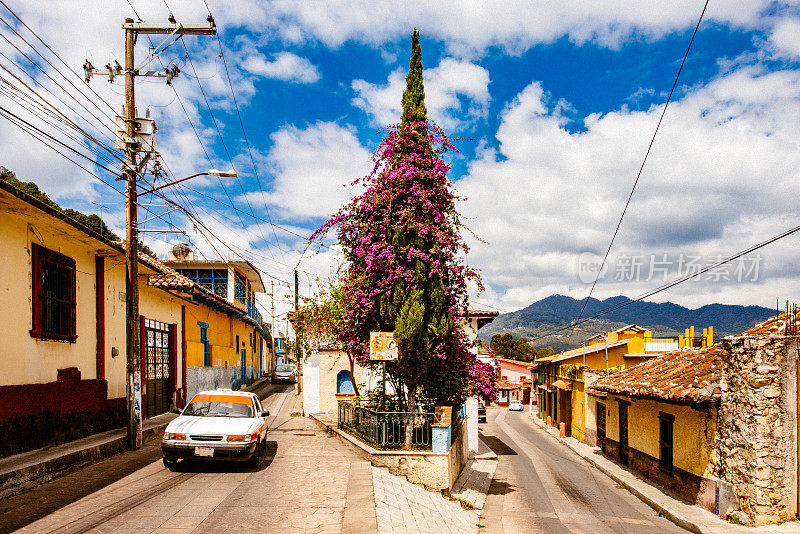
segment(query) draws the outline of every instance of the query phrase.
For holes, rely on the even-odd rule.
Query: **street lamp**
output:
[[[138,193],[138,195],[145,195],[172,185],[188,180],[195,177],[205,175],[221,177],[230,177],[235,178],[239,176],[235,170],[223,171],[215,169],[210,169],[208,171],[197,173],[181,179],[166,183],[142,192]]]
[[[134,450],[142,448],[141,366],[139,320],[138,255],[138,245],[137,200],[138,196],[147,194],[201,175],[207,175],[223,177],[238,177],[237,173],[233,170],[225,172],[213,169],[160,185],[140,193],[136,193],[136,174],[131,170],[135,162],[135,151],[129,149],[126,155],[126,172],[129,176],[126,191],[127,198],[126,251],[126,341],[128,416],[127,434],[129,449]],[[133,33],[129,30],[126,34],[126,85],[128,110],[133,110]],[[133,119],[129,117],[128,134],[132,137]],[[126,24],[132,24],[133,20],[127,19]]]

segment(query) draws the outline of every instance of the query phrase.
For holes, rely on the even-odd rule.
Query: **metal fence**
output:
[[[346,401],[340,401],[338,405],[338,428],[347,432],[366,442],[377,449],[399,449],[408,448],[416,450],[431,450],[431,426],[434,421],[434,413],[386,412],[379,412],[356,406]],[[411,426],[412,444],[406,445],[406,431]]]

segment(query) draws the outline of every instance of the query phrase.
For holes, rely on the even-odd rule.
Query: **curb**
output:
[[[535,417],[531,416],[530,420],[548,435],[568,448],[604,474],[622,486],[632,494],[657,512],[664,514],[664,517],[683,529],[699,534],[709,534],[711,531],[684,517],[678,513],[666,508],[632,486],[627,482],[613,473],[591,457],[586,455],[581,451],[573,447],[570,443],[548,431],[542,422],[538,421]]]
[[[119,430],[107,431],[109,437],[99,443],[36,463],[26,462],[26,465],[0,473],[0,498],[8,497],[19,493],[25,490],[42,484],[60,476],[73,472],[91,463],[106,459],[126,450],[126,436],[124,432],[118,436]],[[148,441],[160,435],[167,426],[168,421],[142,430],[143,442]]]

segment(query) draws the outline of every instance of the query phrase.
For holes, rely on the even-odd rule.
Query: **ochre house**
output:
[[[783,522],[797,518],[800,491],[798,477],[798,344],[800,329],[800,313],[793,309],[769,319],[735,336],[729,336],[711,347],[687,348],[669,352],[595,382],[588,387],[586,442],[598,445],[605,454],[674,492],[688,501],[736,522],[756,526]]]
[[[599,376],[633,367],[659,354],[684,347],[699,347],[713,345],[713,326],[703,330],[703,336],[695,337],[693,327],[686,330],[685,335],[677,338],[653,338],[652,332],[636,325],[628,325],[619,329],[587,339],[583,347],[538,359],[532,365],[534,386],[537,390],[539,415],[543,419],[550,417],[555,426],[564,423],[566,433],[580,440],[584,440],[586,397],[583,389]]]
[[[0,454],[9,454],[124,425],[126,404],[125,249],[121,243],[109,241],[48,205],[0,180],[0,244],[4,252],[0,270],[0,322],[5,328],[4,342],[0,346],[0,433],[3,437]],[[151,257],[139,253],[139,278],[143,406],[143,417],[153,417],[183,405],[196,388],[189,380],[191,367],[203,365],[239,370],[237,379],[221,381],[220,386],[236,387],[260,371],[254,336],[263,331],[263,326],[236,306]],[[217,362],[202,362],[204,328]]]

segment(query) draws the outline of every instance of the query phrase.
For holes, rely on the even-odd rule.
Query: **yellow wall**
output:
[[[99,250],[110,252],[111,248],[77,230],[70,225],[30,207],[30,214],[0,210],[0,245],[3,251],[3,263],[0,274],[0,321],[7,333],[0,347],[0,375],[3,385],[55,382],[58,369],[77,366],[83,379],[97,379],[96,362],[96,275],[95,256]],[[77,339],[74,343],[38,340],[29,335],[32,324],[32,267],[29,249],[31,241],[74,259],[76,264],[76,329]],[[126,393],[125,270],[123,254],[115,251],[113,256],[104,259],[105,341],[105,377],[108,383],[108,398],[123,398]],[[168,324],[177,323],[177,353],[180,359],[180,309],[184,301],[158,289],[147,287],[142,276],[140,282],[140,314]],[[177,383],[182,381],[179,359]],[[140,264],[140,274],[150,272]],[[118,350],[117,357],[112,356],[112,349]]]
[[[606,405],[606,434],[609,439],[619,442],[619,410],[616,398],[621,398],[631,403],[628,409],[628,424],[629,446],[658,459],[660,455],[659,446],[659,412],[672,414],[675,418],[673,426],[673,465],[683,470],[705,478],[712,478],[713,469],[716,459],[714,451],[716,430],[716,408],[710,407],[708,412],[685,406],[675,405],[648,399],[631,399],[609,395],[605,400],[587,395],[586,423],[588,428],[596,431],[595,418],[597,401],[602,402]]]
[[[15,206],[23,206],[18,212],[0,208],[0,246],[4,252],[0,275],[0,321],[7,333],[0,347],[0,385],[10,385],[51,382],[56,380],[58,369],[77,366],[83,379],[97,379],[96,362],[96,273],[95,258],[98,251],[113,255],[104,259],[105,347],[105,378],[108,383],[108,398],[120,398],[126,395],[125,263],[123,255],[68,224],[17,199],[0,192],[0,198]],[[146,275],[154,273],[140,263],[140,315],[168,324],[176,324],[177,388],[182,387],[181,322],[181,307],[186,307],[188,365],[203,365],[202,346],[199,342],[200,329],[197,320],[209,323],[209,336],[215,346],[212,351],[214,365],[241,365],[233,347],[237,333],[247,352],[246,364],[260,369],[260,351],[255,350],[254,343],[260,344],[260,338],[251,325],[161,290],[146,285]],[[30,252],[31,241],[74,259],[76,264],[76,329],[77,339],[74,343],[38,340],[29,335],[32,324],[32,270]]]
[[[241,366],[240,355],[236,347],[236,336],[239,335],[239,350],[246,349],[246,365],[260,368],[260,352],[256,352],[256,345],[260,345],[260,334],[256,333],[254,327],[243,321],[229,316],[205,306],[196,306],[187,306],[186,318],[187,338],[187,366],[204,367],[204,358],[203,345],[200,340],[200,333],[201,329],[197,322],[202,322],[208,324],[207,336],[211,345],[212,367],[219,367]]]

